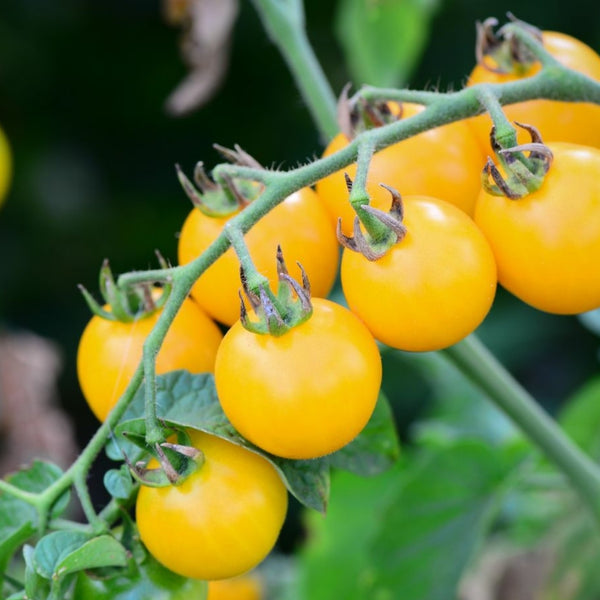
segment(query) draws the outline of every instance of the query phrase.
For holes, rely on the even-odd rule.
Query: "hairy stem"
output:
[[[477,90],[477,95],[481,104],[489,114],[493,122],[495,130],[495,138],[502,148],[510,148],[517,145],[517,136],[515,127],[510,122],[503,111],[501,105],[496,96],[488,85],[482,84]]]
[[[489,399],[508,415],[527,436],[569,479],[581,497],[586,501],[596,518],[600,521],[600,471],[595,463],[571,441],[557,424],[512,377],[474,334],[443,352],[462,372],[487,394]]]

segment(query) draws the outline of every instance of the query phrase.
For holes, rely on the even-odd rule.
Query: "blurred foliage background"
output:
[[[199,159],[210,168],[221,160],[211,146],[215,142],[228,147],[238,143],[264,164],[285,168],[319,155],[323,147],[282,60],[264,34],[251,2],[242,0],[233,32],[229,65],[222,85],[204,106],[192,113],[174,118],[165,111],[166,98],[188,73],[180,51],[181,30],[166,23],[164,4],[156,0],[2,0],[0,7],[0,124],[12,144],[15,176],[0,217],[0,326],[4,332],[30,331],[54,341],[63,357],[58,389],[61,404],[76,425],[78,441],[83,445],[97,425],[78,389],[75,368],[76,343],[90,314],[76,287],[79,282],[97,293],[97,274],[103,258],[108,257],[115,272],[155,267],[154,249],[175,262],[177,232],[191,207],[175,176],[174,164],[179,162],[188,174]],[[384,84],[401,83],[417,88],[460,89],[474,63],[475,21],[494,15],[503,21],[507,10],[543,29],[561,30],[600,50],[600,6],[593,0],[572,0],[569,4],[495,0],[387,0],[404,16],[374,37],[360,27],[365,0],[305,1],[309,36],[336,93],[358,73]],[[566,397],[597,370],[597,339],[575,318],[544,315],[500,292],[494,309],[480,331],[483,338],[518,378],[551,412],[556,410]],[[414,424],[439,394],[429,386],[418,357],[386,352],[384,389],[393,403],[404,442],[410,441]],[[384,64],[356,54],[357,44],[372,44],[374,52],[390,53]],[[508,425],[494,412],[490,426],[502,429]],[[470,412],[474,428],[487,417]],[[449,375],[446,390],[451,392],[455,382]]]

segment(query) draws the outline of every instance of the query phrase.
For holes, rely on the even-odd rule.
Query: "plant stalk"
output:
[[[514,379],[475,335],[470,335],[459,343],[442,351],[462,373],[486,393],[490,400],[506,413],[527,436],[558,468],[570,481],[580,496],[588,505],[595,517],[600,523],[600,470],[596,464],[566,436],[560,427]]]
[[[335,136],[339,129],[337,122],[336,98],[307,38],[302,0],[253,0],[265,29],[285,60],[306,103],[323,141],[327,142]]]

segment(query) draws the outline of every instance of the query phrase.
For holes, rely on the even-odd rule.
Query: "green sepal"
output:
[[[185,429],[165,423],[165,437],[177,435],[177,444],[166,442],[152,445],[148,445],[146,441],[146,424],[144,419],[138,421],[124,423],[116,428],[116,433],[121,435],[144,451],[149,459],[145,461],[139,462],[134,465],[126,458],[131,476],[140,484],[151,487],[166,487],[172,485],[179,485],[202,465],[203,459],[202,453],[191,446],[191,440]],[[150,458],[156,459],[162,465],[158,468],[148,469],[147,464]]]

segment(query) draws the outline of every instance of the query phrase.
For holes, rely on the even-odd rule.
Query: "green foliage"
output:
[[[2,578],[10,559],[20,546],[33,536],[39,525],[39,516],[34,506],[6,493],[0,493],[0,590],[1,588]],[[7,477],[7,481],[18,488],[30,492],[41,492],[49,486],[61,476],[62,472],[56,465],[36,460],[31,466]],[[52,517],[60,515],[65,509],[69,500],[69,494],[64,494],[52,509]]]
[[[326,521],[314,516],[309,519],[309,542],[301,558],[300,584],[303,598],[314,600],[342,597],[349,600],[369,598],[402,598],[406,600],[447,600],[491,525],[509,488],[508,484],[515,469],[521,463],[521,456],[499,453],[483,441],[457,440],[443,447],[429,448],[376,478],[366,480],[340,473],[333,479],[331,504]]]
[[[384,396],[380,396],[377,407],[369,423],[355,441],[338,453],[322,458],[310,460],[288,460],[268,454],[251,444],[237,433],[224,414],[218,401],[212,375],[208,374],[193,375],[185,371],[175,371],[157,378],[157,414],[168,426],[197,429],[218,436],[265,456],[278,470],[284,479],[289,490],[299,501],[309,507],[322,512],[326,509],[329,492],[329,477],[330,465],[363,474],[374,474],[388,468],[398,454],[398,442],[390,409]],[[143,414],[144,402],[144,392],[141,388],[115,432],[119,435],[125,433],[132,440],[132,434],[139,435],[144,426]],[[138,454],[132,446],[119,443],[123,452]],[[114,446],[109,453],[113,458],[120,458]],[[117,475],[110,475],[115,478],[116,490],[120,492]]]
[[[342,46],[352,79],[357,85],[366,84],[384,87],[398,86],[406,83],[421,56],[428,38],[430,21],[438,5],[438,0],[341,0],[338,4],[336,18],[336,34]]]

